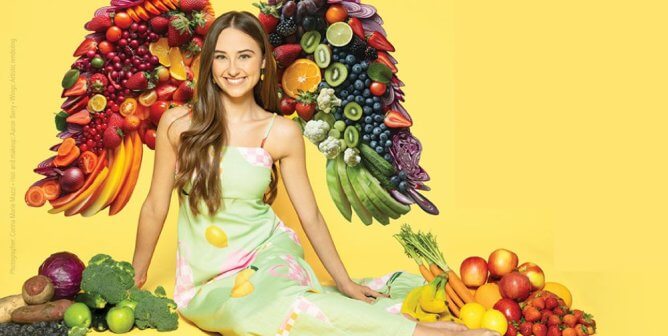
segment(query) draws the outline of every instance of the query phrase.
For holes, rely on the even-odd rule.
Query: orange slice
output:
[[[193,78],[196,83],[197,81],[199,76],[200,62],[200,56],[198,55],[193,61],[191,65],[191,70],[193,73]]]
[[[185,66],[181,52],[179,48],[176,47],[169,50],[169,57],[171,65],[169,69],[172,77],[178,80],[185,80],[187,75],[186,76],[186,71]]]
[[[170,67],[171,63],[169,55],[170,49],[167,38],[161,38],[157,41],[149,44],[149,50],[151,54],[157,56],[160,64],[165,65],[163,66]]]
[[[282,85],[284,92],[292,98],[296,98],[300,90],[312,92],[316,90],[322,79],[320,69],[316,63],[308,59],[298,59],[285,70],[282,77]]]

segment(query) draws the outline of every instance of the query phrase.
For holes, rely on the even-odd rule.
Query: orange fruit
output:
[[[316,90],[322,78],[319,66],[313,61],[306,59],[298,59],[285,70],[282,77],[282,88],[287,95],[293,98],[297,98],[298,94],[298,90],[308,91],[312,92]]]
[[[346,21],[344,20],[348,17],[348,13],[345,7],[341,5],[331,5],[328,9],[325,14],[325,18],[328,23],[329,24],[333,24],[331,23]]]
[[[171,48],[169,51],[169,57],[171,64],[169,68],[171,76],[178,80],[186,80],[186,71],[185,66],[181,52],[179,48]]]
[[[482,304],[486,309],[491,309],[502,297],[498,285],[494,283],[486,283],[478,288],[475,293],[474,298],[475,302]]]
[[[565,304],[570,308],[572,304],[572,295],[569,289],[563,285],[559,283],[553,282],[546,282],[543,290],[548,291],[554,294],[563,299]]]
[[[150,53],[158,57],[159,63],[165,66],[170,67],[171,63],[169,56],[170,48],[168,44],[168,38],[161,38],[157,41],[149,44],[149,49]]]

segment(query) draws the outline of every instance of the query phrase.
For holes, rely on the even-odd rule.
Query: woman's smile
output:
[[[244,77],[232,78],[227,77],[225,78],[228,84],[233,85],[239,85],[243,83],[247,77]]]

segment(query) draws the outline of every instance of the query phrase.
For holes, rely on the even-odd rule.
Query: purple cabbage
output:
[[[430,179],[428,174],[423,168],[419,166],[419,162],[422,149],[421,143],[414,137],[406,127],[396,132],[393,136],[392,141],[392,145],[390,148],[390,153],[397,168],[405,172],[408,179],[412,181],[427,181]]]
[[[38,274],[46,276],[53,282],[55,292],[53,300],[64,298],[71,299],[80,291],[80,284],[82,279],[82,275],[85,265],[75,254],[64,251],[53,254],[46,259],[39,268]]]

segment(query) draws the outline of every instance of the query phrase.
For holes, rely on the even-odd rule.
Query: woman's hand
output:
[[[147,273],[145,272],[138,272],[136,273],[135,274],[134,281],[136,286],[139,288],[141,288],[144,284],[146,281],[147,277]]]
[[[389,295],[380,293],[372,289],[367,286],[363,286],[358,284],[351,280],[342,285],[337,285],[338,290],[342,293],[351,298],[356,299],[370,303],[374,302],[374,300],[380,297],[389,297]]]

